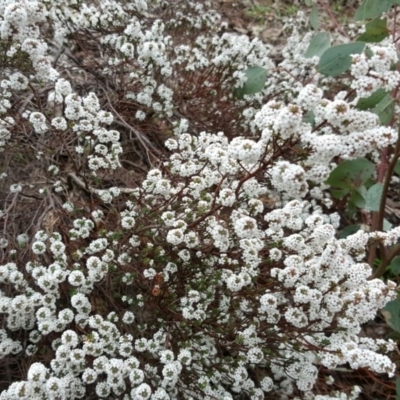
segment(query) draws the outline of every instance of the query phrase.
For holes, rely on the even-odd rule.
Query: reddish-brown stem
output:
[[[372,231],[382,230],[387,196],[392,175],[398,159],[400,155],[400,126],[398,132],[399,137],[397,138],[397,142],[394,151],[392,159],[388,166],[386,162],[386,156],[382,155],[385,158],[381,164],[385,164],[382,168],[386,174],[384,177],[381,201],[379,211],[374,213],[372,224]],[[390,259],[391,251],[388,256],[386,248],[382,245],[380,245],[381,261],[380,265],[371,278],[377,278],[382,276],[394,256],[394,254]],[[375,243],[370,250],[368,262],[372,267],[375,258],[377,246]],[[379,180],[379,173],[378,178]]]

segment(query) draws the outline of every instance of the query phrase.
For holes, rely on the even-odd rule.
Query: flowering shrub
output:
[[[384,201],[400,150],[393,103],[400,81],[395,35],[370,43],[368,23],[362,41],[332,46],[319,53],[321,36],[303,35],[296,22],[279,66],[269,57],[270,47],[261,41],[224,32],[224,26],[206,2],[187,1],[37,1],[15,2],[6,0],[0,6],[2,63],[0,110],[3,196],[0,279],[0,311],[3,322],[0,334],[3,385],[0,399],[207,399],[262,398],[356,399],[360,387],[341,393],[319,394],[315,387],[321,368],[332,370],[344,364],[394,376],[395,366],[387,354],[397,347],[393,341],[359,336],[361,325],[374,318],[378,310],[397,297],[394,282],[379,279],[388,264],[397,255],[400,227],[382,232]],[[354,215],[362,208],[372,212],[371,229],[338,239],[338,231],[344,227],[336,206],[339,199],[347,199]],[[378,204],[365,205],[372,188],[379,189]],[[253,71],[263,72],[260,88],[251,88]],[[377,254],[383,262],[377,270],[371,269]]]

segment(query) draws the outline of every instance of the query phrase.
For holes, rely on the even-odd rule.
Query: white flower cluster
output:
[[[352,63],[350,71],[354,78],[351,83],[351,87],[356,91],[357,95],[356,100],[368,97],[379,89],[384,89],[389,92],[399,85],[400,79],[400,72],[392,69],[392,65],[396,64],[399,60],[395,44],[387,40],[377,45],[369,45],[367,49],[372,53],[369,57],[365,52],[357,55],[352,55]]]
[[[308,191],[308,181],[323,183],[328,177],[335,165],[332,160],[338,156],[349,159],[365,156],[369,153],[386,147],[395,143],[397,139],[397,133],[393,128],[381,126],[377,115],[370,112],[357,110],[352,104],[341,99],[332,100],[321,99],[322,91],[315,86],[309,84],[300,91],[297,102],[305,107],[304,111],[311,110],[315,115],[317,123],[325,121],[324,127],[319,130],[312,129],[311,124],[303,122],[301,118],[302,113],[299,106],[285,106],[281,103],[274,101],[269,102],[256,114],[255,119],[256,126],[262,130],[262,140],[268,142],[274,137],[284,140],[290,135],[297,137],[300,142],[312,149],[307,158],[303,160],[302,165],[291,163],[286,160],[279,160],[270,168],[271,184],[280,192],[285,192],[289,198],[303,197]],[[299,117],[295,115],[300,112]],[[283,125],[279,122],[283,120]]]

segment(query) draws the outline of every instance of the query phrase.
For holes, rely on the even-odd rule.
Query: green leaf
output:
[[[374,108],[372,111],[379,116],[380,121],[382,125],[388,125],[392,119],[393,118],[394,110],[394,106],[395,106],[393,97],[391,95],[387,94]]]
[[[360,99],[359,100],[356,107],[360,110],[367,110],[373,108],[389,93],[386,91],[382,88],[381,88],[377,90],[372,94],[369,97]]]
[[[357,10],[354,17],[356,21],[371,19],[379,16],[383,13],[389,10],[393,5],[397,3],[396,1],[392,0],[364,0],[360,6]]]
[[[260,93],[264,87],[266,81],[267,75],[267,69],[257,66],[251,66],[253,67],[248,67],[245,73],[246,75],[246,81],[242,88],[236,88],[234,91],[234,96],[239,99],[242,99],[244,95]]]
[[[309,19],[310,25],[314,30],[318,30],[320,25],[319,17],[317,8],[318,7],[314,6],[311,11]]]
[[[372,177],[375,169],[375,165],[367,159],[363,158],[360,158],[352,160],[347,160],[338,165],[331,173],[329,177],[326,182],[330,186],[341,189],[356,189],[361,187],[368,179]]]
[[[364,186],[362,186],[355,190],[362,196],[365,200],[367,194],[367,190],[366,186],[362,185]],[[368,182],[368,181],[369,180],[365,181]]]
[[[303,115],[302,121],[305,123],[310,123],[312,125],[316,124],[315,123],[315,115],[312,111],[308,111],[305,115]]]
[[[400,331],[400,300],[396,299],[386,304],[386,305],[382,311],[382,315],[383,314],[388,325],[394,330],[398,332]]]
[[[397,377],[396,380],[396,400],[400,400],[400,377]]]
[[[312,7],[311,6],[313,5],[313,1],[311,0],[305,0],[305,2],[306,6]]]
[[[381,19],[378,17],[371,21],[366,24],[366,31],[356,40],[360,41],[374,43],[380,42],[389,35],[389,31],[387,27],[387,19]]]
[[[305,53],[305,57],[307,58],[311,58],[315,56],[319,57],[329,48],[330,44],[330,37],[329,33],[325,32],[321,32],[314,35],[310,42],[310,43]]]
[[[355,206],[359,208],[364,208],[366,204],[366,201],[364,197],[363,197],[357,190],[353,191],[348,202]]]
[[[353,219],[355,214],[356,214],[357,210],[357,208],[354,204],[349,201],[346,206],[346,214],[348,218]]]
[[[342,239],[343,239],[359,231],[360,229],[360,225],[350,225],[343,229],[339,235],[339,238]]]
[[[322,55],[319,62],[319,72],[325,75],[330,76],[337,76],[346,71],[350,68],[351,64],[351,55],[356,54],[360,54],[364,49],[366,43],[360,42],[355,42],[351,43],[343,44],[328,48]]]
[[[400,176],[400,158],[399,161],[398,159],[394,168],[395,173]]]
[[[395,257],[392,261],[389,267],[392,273],[396,276],[398,276],[400,273],[400,257]]]
[[[391,222],[390,222],[385,218],[384,217],[383,224],[383,231],[386,232],[390,231],[392,229],[393,225]]]
[[[347,194],[349,194],[349,190],[347,189],[336,189],[332,188],[331,191],[332,196],[336,199],[342,200]]]
[[[383,184],[381,183],[376,183],[368,189],[366,196],[366,200],[365,209],[369,210],[370,211],[379,211],[380,206],[381,202],[383,188]]]

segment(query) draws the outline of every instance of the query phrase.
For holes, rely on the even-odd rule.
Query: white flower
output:
[[[98,382],[96,385],[96,394],[101,398],[107,397],[109,396],[111,391],[111,387],[107,382],[103,381],[102,382]]]
[[[141,383],[137,388],[133,389],[132,388],[131,394],[132,398],[139,400],[146,400],[150,398],[152,391],[151,393],[151,388],[148,384],[144,383]]]
[[[44,242],[37,240],[39,241],[35,241],[32,245],[32,250],[34,254],[39,255],[45,253],[46,249],[46,246]]]
[[[220,191],[218,200],[220,204],[224,206],[229,207],[233,205],[236,199],[236,196],[233,190],[226,188],[225,188]]]
[[[163,368],[162,373],[165,379],[169,380],[173,380],[177,377],[179,373],[174,363],[167,363]]]
[[[246,164],[252,164],[256,163],[259,159],[263,152],[263,148],[262,148],[261,144],[249,139],[247,139],[240,137],[235,137],[229,145],[228,152],[229,155],[236,158],[240,161]]]
[[[68,125],[67,126],[67,122],[64,117],[57,117],[52,119],[51,124],[55,129],[63,131],[67,129]]]
[[[49,370],[42,363],[36,362],[30,365],[27,376],[28,380],[34,382],[43,383],[47,380],[49,375],[50,375]]]
[[[71,94],[72,92],[72,88],[70,83],[66,80],[62,78],[60,78],[56,81],[55,86],[55,91],[63,96],[67,96]]]
[[[261,363],[264,359],[264,354],[261,348],[255,347],[253,348],[252,348],[247,352],[246,356],[249,363]]]
[[[227,288],[234,292],[241,290],[245,284],[245,282],[242,276],[241,275],[231,274],[226,280]]]
[[[60,311],[58,315],[58,319],[64,323],[64,324],[68,324],[72,322],[74,318],[74,313],[72,310],[68,309],[64,309]]]
[[[178,256],[184,261],[186,262],[190,260],[191,256],[189,251],[186,249],[184,249],[178,252]]]
[[[145,120],[146,116],[146,113],[144,111],[140,110],[138,110],[135,114],[135,118],[139,120],[140,121],[141,121]],[[146,103],[146,102],[147,101],[143,102]]]
[[[132,229],[134,227],[135,223],[135,219],[133,217],[127,216],[128,217],[123,217],[121,221],[121,226],[125,229]]]
[[[17,193],[22,191],[22,185],[18,183],[16,184],[14,184],[10,186],[10,193]]]
[[[139,352],[143,352],[147,350],[148,344],[146,339],[145,338],[141,338],[136,340],[135,341],[135,349]]]
[[[179,244],[183,241],[185,237],[184,232],[182,229],[173,229],[168,232],[167,237],[166,239],[168,243],[170,243],[174,245],[178,245]]]
[[[286,320],[293,325],[298,328],[302,328],[306,326],[308,323],[308,319],[305,313],[299,308],[293,308],[289,307],[285,313],[284,315]]]
[[[25,247],[29,240],[29,236],[26,234],[21,234],[17,236],[17,241],[19,246],[24,247]]]
[[[170,362],[174,361],[174,354],[172,351],[168,350],[164,350],[159,353],[160,358],[160,362],[164,364],[170,363]]]
[[[54,255],[55,256],[57,257],[63,255],[66,247],[65,244],[60,241],[56,240],[58,241],[54,241],[50,246],[50,249]]]
[[[90,368],[86,368],[83,373],[82,376],[83,383],[90,384],[94,383],[97,379],[98,374],[97,373],[94,369]]]
[[[257,223],[255,219],[250,217],[243,217],[238,219],[235,223],[234,228],[236,235],[240,238],[251,238],[259,236],[259,231],[257,227]]]
[[[81,271],[75,270],[70,273],[68,277],[68,282],[73,286],[80,286],[84,284],[85,282],[85,277],[83,273]]]
[[[87,314],[89,313],[91,309],[91,305],[89,300],[88,299],[85,295],[81,293],[76,293],[78,294],[74,294],[71,298],[71,305],[80,313]]]
[[[63,344],[70,347],[70,348],[74,348],[78,345],[79,341],[78,336],[75,331],[71,330],[67,330],[65,331],[64,331],[61,337],[61,340]]]
[[[134,314],[133,313],[129,311],[125,311],[124,315],[123,316],[122,321],[126,324],[130,324],[134,322],[135,318]]]
[[[142,383],[144,379],[144,372],[140,369],[136,368],[132,368],[129,374],[129,379],[134,386],[138,385]]]

